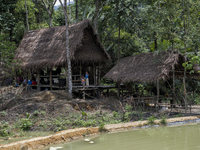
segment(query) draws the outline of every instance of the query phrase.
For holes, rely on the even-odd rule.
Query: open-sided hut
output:
[[[173,101],[171,101],[171,104],[174,104],[175,100],[175,77],[178,78],[182,78],[184,75],[184,68],[182,65],[185,61],[184,62],[185,58],[181,53],[169,50],[167,51],[163,51],[158,53],[154,52],[144,53],[132,56],[127,57],[120,60],[117,63],[104,77],[107,78],[111,79],[117,82],[123,83],[130,82],[157,82],[157,103],[159,103],[159,80],[166,80],[170,78],[173,79]],[[198,78],[200,74],[200,73],[197,72],[200,71],[200,66],[198,65],[193,65],[193,67],[194,73],[190,73],[191,70],[187,70],[186,75],[186,77]],[[187,60],[189,60],[188,57]]]
[[[108,78],[109,78],[117,82],[154,82],[161,79],[165,80],[173,76],[173,68],[177,78],[179,77],[183,77],[184,68],[182,65],[184,62],[184,57],[185,56],[180,53],[173,51],[165,51],[157,53],[155,52],[144,53],[132,56],[127,57],[122,59],[103,77]],[[194,65],[193,70],[194,68],[194,73],[190,74],[190,70],[187,70],[187,77],[198,77],[200,74],[197,72],[200,71],[200,67],[198,65]]]
[[[31,70],[35,72],[39,70],[46,69],[51,71],[54,68],[66,68],[67,59],[66,56],[66,26],[58,26],[56,27],[48,28],[30,31],[25,34],[17,50],[14,58],[20,62],[21,69],[26,71]],[[73,81],[78,81],[79,84],[80,76],[85,74],[86,71],[88,71],[90,75],[90,83],[94,85],[99,83],[100,78],[100,74],[98,69],[101,65],[106,63],[110,58],[109,54],[105,50],[99,40],[90,20],[87,19],[80,22],[73,24],[69,25],[69,42],[70,56],[72,64],[72,77]],[[40,78],[43,76],[40,74]]]

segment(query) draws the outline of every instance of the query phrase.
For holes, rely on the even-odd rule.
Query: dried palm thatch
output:
[[[117,82],[153,82],[157,80],[158,79],[162,79],[164,80],[168,78],[172,77],[173,72],[173,68],[175,68],[175,73],[176,77],[182,77],[183,75],[184,67],[183,69],[182,63],[184,63],[184,55],[181,54],[177,52],[172,51],[168,50],[170,51],[166,51],[158,53],[152,52],[139,54],[139,55],[132,56],[121,59],[104,77],[109,78]],[[189,76],[195,77],[200,75],[198,72],[200,69],[199,65],[194,65],[194,72],[196,73],[190,74],[188,70],[187,74],[187,78]]]
[[[34,68],[51,67],[65,65],[66,61],[67,61],[66,56],[66,30],[65,26],[61,26],[55,27],[50,28],[31,31],[27,32],[21,42],[17,50],[15,55],[15,59],[22,62],[21,65],[22,69]],[[69,40],[70,56],[72,61],[83,62],[95,62],[102,63],[108,61],[110,58],[109,54],[105,51],[102,45],[99,40],[90,20],[87,19],[82,21],[75,24],[71,24],[69,27]]]

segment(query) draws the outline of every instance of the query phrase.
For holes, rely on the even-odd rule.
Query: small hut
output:
[[[184,68],[182,65],[184,62],[184,57],[185,56],[180,53],[172,51],[165,51],[158,53],[154,52],[144,53],[132,56],[127,57],[122,59],[103,77],[108,78],[109,78],[117,82],[154,82],[161,79],[165,80],[173,76],[173,70],[174,70],[176,77],[183,77]],[[187,77],[199,77],[200,74],[198,72],[200,69],[199,65],[194,65],[194,73],[190,74],[190,70],[187,70]]]
[[[159,80],[162,80],[173,79],[173,100],[170,100],[171,104],[175,104],[175,78],[183,78],[184,74],[184,68],[182,65],[185,61],[184,62],[185,58],[181,53],[170,50],[166,51],[163,51],[158,53],[154,52],[144,53],[132,56],[127,57],[120,60],[117,64],[103,77],[111,79],[117,82],[123,83],[130,82],[141,82],[139,83],[146,82],[157,82],[157,103],[159,103]],[[194,78],[198,78],[200,74],[199,72],[200,70],[200,66],[196,65],[193,65],[193,67],[194,73],[190,73],[191,70],[187,70],[186,75],[187,78],[191,77]],[[189,60],[188,57],[187,60]]]
[[[29,31],[25,34],[17,50],[14,58],[19,62],[22,70],[36,74],[37,78],[37,86],[42,87],[42,86],[46,87],[50,86],[51,89],[57,86],[60,86],[61,84],[53,82],[54,78],[58,78],[61,82],[61,77],[59,73],[57,73],[63,71],[62,67],[66,69],[67,65],[66,50],[66,26],[59,26],[55,27]],[[90,20],[87,19],[80,22],[73,24],[69,24],[69,43],[70,55],[72,67],[72,76],[73,86],[82,84],[80,80],[82,74],[83,76],[87,70],[90,76],[90,85],[98,85],[100,82],[100,67],[108,61],[110,60],[110,57],[99,40]],[[43,78],[50,78],[50,85],[43,85],[39,82]],[[59,72],[55,73],[56,68]],[[62,79],[65,80],[65,77]]]

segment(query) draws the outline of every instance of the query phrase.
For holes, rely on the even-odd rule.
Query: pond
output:
[[[96,137],[87,137],[84,139],[88,138],[94,142],[95,143],[91,144],[83,139],[77,141],[51,146],[54,147],[64,147],[60,150],[117,150],[199,150],[200,148],[199,140],[200,138],[200,124],[188,124],[190,125],[174,126],[156,127],[139,129],[135,129],[122,132],[110,133],[105,133],[100,135]],[[46,148],[45,150],[49,149],[50,148]]]

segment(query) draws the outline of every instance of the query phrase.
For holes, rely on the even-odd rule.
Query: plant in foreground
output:
[[[99,132],[107,131],[106,130],[104,126],[104,123],[101,123],[99,127]]]
[[[153,116],[152,116],[148,118],[148,124],[150,125],[154,125],[156,123],[154,121],[157,119]]]
[[[162,117],[161,121],[160,119],[160,124],[165,125],[167,124],[166,118],[164,117]]]

